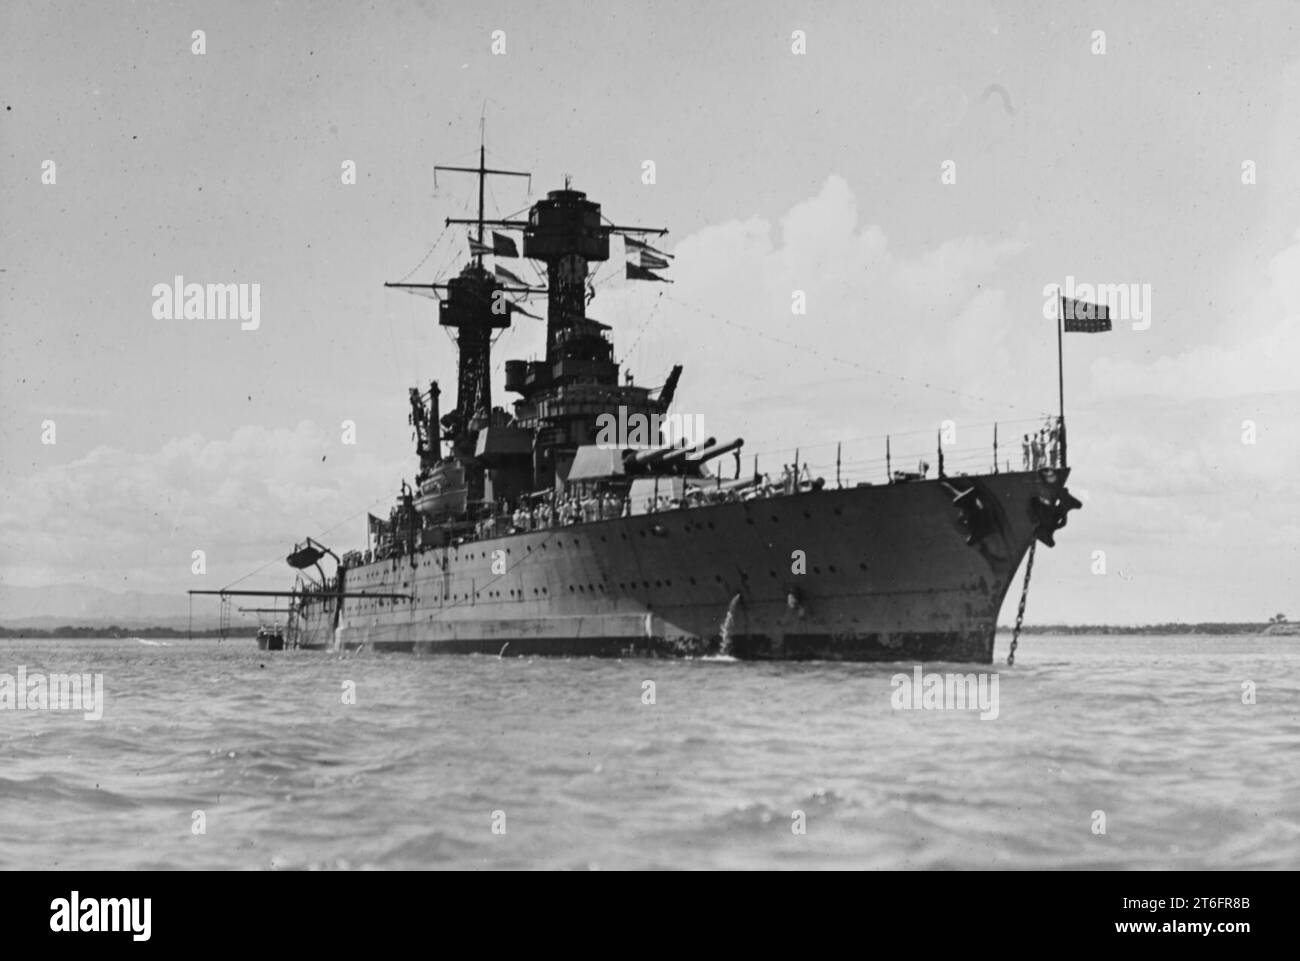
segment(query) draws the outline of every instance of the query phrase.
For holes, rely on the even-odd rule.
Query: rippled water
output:
[[[171,641],[166,647],[130,641],[0,641],[0,672],[102,672],[107,699],[102,721],[88,721],[78,712],[0,711],[0,866],[7,868],[986,868],[990,867],[1293,868],[1300,866],[1300,638],[1027,637],[1015,668],[999,664],[999,717],[981,721],[977,712],[894,710],[891,676],[914,665],[767,664],[718,661],[515,659],[257,652],[252,640]],[[1255,682],[1257,704],[1242,704],[1242,681]],[[206,834],[193,834],[194,811],[204,811]],[[655,704],[642,703],[645,680],[655,683]],[[356,704],[343,704],[346,681],[355,682]],[[803,811],[807,834],[793,833],[795,811]],[[504,812],[505,834],[493,833],[493,812]],[[1105,834],[1094,833],[1096,811],[1105,812]],[[969,666],[926,665],[927,670],[971,670]]]

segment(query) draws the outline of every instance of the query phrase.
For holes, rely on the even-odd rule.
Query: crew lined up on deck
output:
[[[636,505],[630,495],[606,491],[592,494],[553,494],[530,502],[520,501],[512,508],[505,502],[498,503],[493,516],[480,519],[474,526],[474,539],[484,539],[517,533],[632,516]],[[784,465],[782,474],[774,480],[764,474],[741,486],[701,485],[688,488],[679,494],[655,492],[642,499],[640,513],[648,514],[679,509],[745,501],[819,490],[826,484],[823,478],[812,478],[807,465],[803,464],[799,470],[793,465]],[[403,556],[408,552],[407,537],[399,534],[385,545],[349,556],[349,561],[359,564],[391,556]]]
[[[482,538],[631,516],[633,512],[632,497],[608,491],[603,493],[584,496],[573,494],[548,497],[530,507],[522,502],[511,512],[503,504],[496,516],[479,521],[476,527],[477,537]],[[745,490],[704,486],[688,489],[679,497],[668,494],[655,494],[643,499],[643,513],[650,513],[722,503],[736,502],[796,492],[795,472],[788,465],[782,478],[771,484],[759,483]],[[813,490],[818,482],[806,481],[799,484],[798,489]]]
[[[1035,470],[1046,467],[1061,467],[1061,439],[1060,418],[1048,416],[1037,433],[1024,435],[1022,443],[1022,466],[1024,470]]]

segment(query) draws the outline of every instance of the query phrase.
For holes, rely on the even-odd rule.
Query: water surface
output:
[[[1024,636],[1015,668],[1004,665],[1007,638],[998,638],[999,715],[982,721],[976,711],[895,710],[891,677],[915,665],[457,657],[257,651],[251,639],[175,641],[0,640],[0,671],[103,673],[104,718],[89,722],[80,712],[0,711],[0,867],[101,869],[486,868],[1300,868],[1300,637],[1054,637]],[[1255,705],[1242,704],[1243,681],[1255,682]],[[926,671],[970,671],[973,666],[929,664]],[[642,703],[646,680],[654,681],[655,704]],[[204,813],[206,834],[193,834],[196,810]],[[505,833],[493,833],[494,812],[503,812]],[[355,685],[355,704],[343,703],[348,681]],[[799,811],[807,833],[793,833]]]

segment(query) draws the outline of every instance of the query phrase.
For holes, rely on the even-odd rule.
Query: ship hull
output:
[[[298,646],[437,654],[480,653],[509,656],[697,656],[722,654],[749,659],[991,662],[997,618],[1005,595],[1038,526],[1033,501],[1060,493],[1067,470],[962,477],[822,491],[689,508],[532,531],[389,558],[343,571],[347,592],[406,594],[410,600],[308,598],[299,606]],[[980,508],[974,531],[953,500],[972,487]]]

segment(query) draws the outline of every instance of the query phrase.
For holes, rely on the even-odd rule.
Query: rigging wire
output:
[[[322,537],[329,534],[353,520],[363,513],[367,513],[376,506],[389,500],[388,494],[372,501],[344,519],[331,527],[320,531],[318,536]],[[225,585],[221,590],[227,591],[251,577],[263,571],[272,565],[284,559],[278,555],[256,569]]]
[[[429,259],[434,253],[443,240],[448,234],[450,229],[449,225],[444,225],[433,244],[425,254],[423,258],[405,275],[397,281],[399,283],[404,282],[418,271]]]
[[[996,403],[986,397],[911,379],[898,374],[867,366],[837,354],[828,355],[805,344],[776,337],[767,332],[729,319],[712,312],[681,301],[664,292],[663,295],[677,306],[787,347],[802,351],[826,360],[856,368],[865,372],[874,374],[906,384],[921,386],[931,390],[941,391],[959,397],[989,405]],[[1017,410],[1025,410],[1023,405],[1013,404],[1002,404]]]
[[[631,359],[633,350],[639,342],[644,333],[648,330],[651,322],[662,303],[663,293],[661,290],[649,312],[644,315],[636,331],[636,335],[623,353],[625,365]]]

